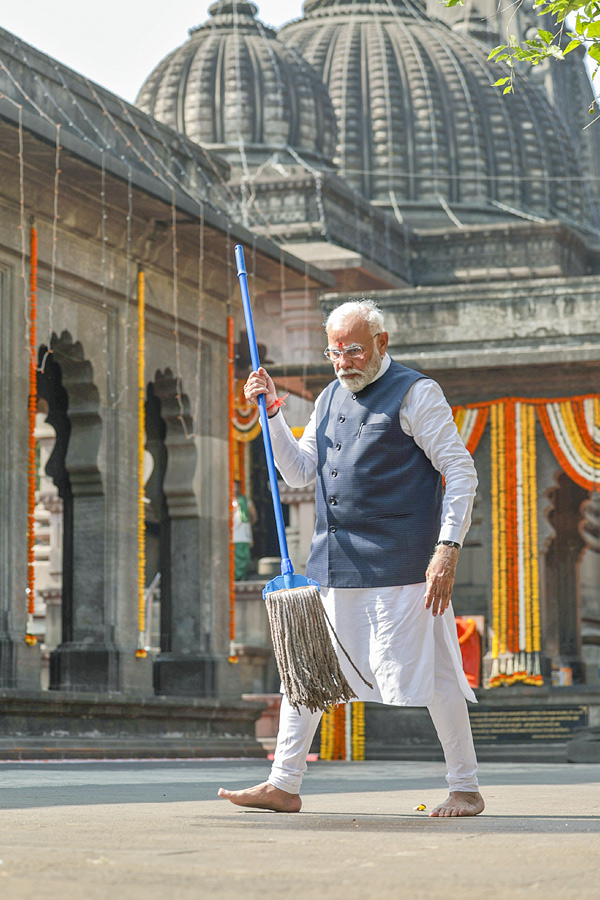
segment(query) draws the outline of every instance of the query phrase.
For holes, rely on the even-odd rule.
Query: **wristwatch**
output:
[[[458,543],[450,540],[441,540],[436,543],[435,547],[442,545],[443,545],[455,548],[460,550],[462,546]]]

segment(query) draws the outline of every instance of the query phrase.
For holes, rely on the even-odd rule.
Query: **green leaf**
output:
[[[562,55],[565,55],[575,49],[581,46],[581,42],[579,40],[575,39],[571,41],[570,42],[564,50]]]
[[[596,61],[600,63],[600,45],[594,45],[588,49],[589,56]]]
[[[509,34],[508,37],[509,47],[510,47],[514,48],[518,46],[517,36],[513,34]]]
[[[586,29],[586,35],[588,39],[600,38],[600,21],[597,21],[589,23]]]
[[[497,57],[495,61],[497,63],[505,60],[509,58],[509,54],[505,53]]]
[[[459,5],[463,6],[464,4],[463,0],[444,0],[444,3],[446,7],[450,8]]]
[[[553,40],[553,36],[551,32],[544,30],[539,30],[538,33],[539,36],[545,44],[550,44]]]
[[[577,14],[576,25],[576,30],[577,34],[582,35],[583,35],[584,31],[580,13]]]
[[[513,89],[512,84],[510,84],[505,87],[503,91],[503,95],[507,94],[508,93],[512,93],[513,91]]]
[[[492,49],[488,56],[488,60],[490,60],[497,54],[503,50],[506,49],[506,45],[500,45]]]
[[[511,80],[510,76],[509,76],[498,79],[495,83],[494,81],[493,86],[501,86],[505,84]]]

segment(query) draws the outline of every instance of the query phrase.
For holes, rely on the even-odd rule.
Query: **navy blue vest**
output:
[[[346,588],[379,587],[423,582],[430,558],[439,535],[442,499],[442,478],[425,454],[400,428],[399,415],[401,403],[410,386],[425,376],[392,361],[385,374],[356,394],[349,393],[335,380],[325,390],[318,405],[317,426],[318,462],[316,488],[316,525],[305,573],[323,586]]]

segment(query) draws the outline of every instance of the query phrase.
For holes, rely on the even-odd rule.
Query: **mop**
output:
[[[357,673],[368,686],[373,687],[362,676],[339,641],[323,607],[317,582],[295,573],[288,552],[285,529],[269,429],[265,395],[258,396],[260,418],[281,558],[281,574],[267,583],[263,591],[270,627],[276,661],[283,688],[289,702],[296,709],[303,705],[312,711],[322,710],[357,697],[344,676],[332,642],[328,625],[342,650]],[[243,249],[241,245],[235,245],[235,256],[253,369],[257,372],[260,363],[254,329]]]

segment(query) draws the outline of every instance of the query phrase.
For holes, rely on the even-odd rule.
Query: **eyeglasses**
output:
[[[343,346],[339,348],[335,348],[327,347],[324,351],[324,356],[333,362],[338,361],[343,355],[348,359],[360,359],[364,357],[365,353],[365,348],[361,345],[356,343],[347,346]],[[380,333],[377,333],[372,336],[373,341]]]

